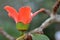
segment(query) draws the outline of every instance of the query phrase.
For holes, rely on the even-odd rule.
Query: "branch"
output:
[[[56,13],[60,5],[60,0],[58,0],[55,4],[53,8],[53,14],[57,14]]]
[[[31,31],[30,33],[42,33],[43,29],[50,25],[50,24],[54,22],[54,18],[51,17],[49,18],[44,22],[43,22],[41,26]]]
[[[1,34],[10,40],[15,40],[15,38],[11,36],[2,29],[0,27],[0,34]]]

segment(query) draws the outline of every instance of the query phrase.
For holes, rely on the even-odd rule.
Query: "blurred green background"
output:
[[[57,0],[0,0],[0,27],[4,29],[7,33],[16,38],[19,37],[20,34],[19,33],[16,28],[16,25],[13,19],[9,18],[6,11],[2,8],[5,8],[3,7],[7,5],[12,6],[18,11],[18,10],[20,7],[28,5],[31,6],[32,10],[32,12],[34,12],[40,9],[41,8],[49,9],[51,11],[53,6],[56,1]],[[29,31],[36,28],[37,27],[39,27],[43,21],[44,22],[48,17],[49,19],[49,16],[43,13],[41,13],[39,14],[33,18],[32,22],[30,23],[30,27],[28,31]],[[60,30],[60,26],[59,28],[60,24],[59,26],[60,23],[54,23],[52,24],[45,29],[44,28],[44,32],[50,39],[51,40],[55,40],[54,37],[55,32]],[[8,39],[4,37],[4,36],[0,34],[0,40],[8,40]],[[60,9],[58,11],[58,15],[60,12],[59,11]]]

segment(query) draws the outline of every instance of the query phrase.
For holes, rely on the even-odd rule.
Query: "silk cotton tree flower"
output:
[[[9,6],[5,6],[4,9],[7,10],[8,14],[9,17],[13,18],[16,23],[16,26],[18,30],[20,30],[24,31],[28,29],[29,23],[30,23],[32,19],[31,8],[29,6],[25,6],[20,8],[19,9],[18,13],[14,8]]]
[[[18,13],[13,7],[9,6],[5,6],[4,9],[8,12],[8,16],[12,18],[13,18],[16,23],[16,25],[17,29],[23,31],[28,30],[29,23],[31,22],[32,18],[38,14],[40,12],[44,10],[44,9],[38,11],[33,14],[32,15],[31,8],[28,6],[24,6],[20,8],[19,7]]]
[[[18,13],[13,7],[9,6],[5,6],[4,9],[8,12],[8,16],[12,18],[13,18],[16,23],[16,27],[20,32],[21,36],[23,34],[26,33],[24,32],[28,30],[30,22],[31,22],[33,17],[37,15],[38,13],[43,11],[44,9],[43,8],[40,10],[39,10],[32,14],[31,9],[29,6],[24,6],[20,8],[19,7]],[[21,33],[22,33],[22,34],[21,34]]]

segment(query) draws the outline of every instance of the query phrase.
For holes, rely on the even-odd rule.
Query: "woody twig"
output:
[[[16,39],[7,33],[1,28],[0,29],[0,34],[1,34],[10,40],[14,40]]]

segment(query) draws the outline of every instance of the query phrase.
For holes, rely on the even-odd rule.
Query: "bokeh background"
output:
[[[50,9],[48,10],[52,11],[53,6],[57,0],[0,0],[0,28],[3,28],[7,33],[16,38],[19,37],[20,33],[19,35],[19,31],[17,31],[16,26],[16,25],[13,19],[9,18],[6,11],[4,10],[4,6],[8,5],[13,7],[18,11],[19,8],[23,6],[29,5],[32,9],[32,11],[33,13],[41,8]],[[32,30],[40,26],[42,22],[44,22],[48,17],[49,19],[49,16],[43,13],[41,13],[39,14],[33,18],[32,22],[30,23],[30,27],[28,31]],[[52,24],[45,29],[44,30],[45,35],[47,35],[50,39],[51,40],[55,40],[54,36],[55,32],[60,30],[60,23],[54,23]],[[8,39],[4,37],[4,36],[0,34],[0,40],[8,40]],[[57,13],[59,14],[60,12],[59,13],[60,8]]]

